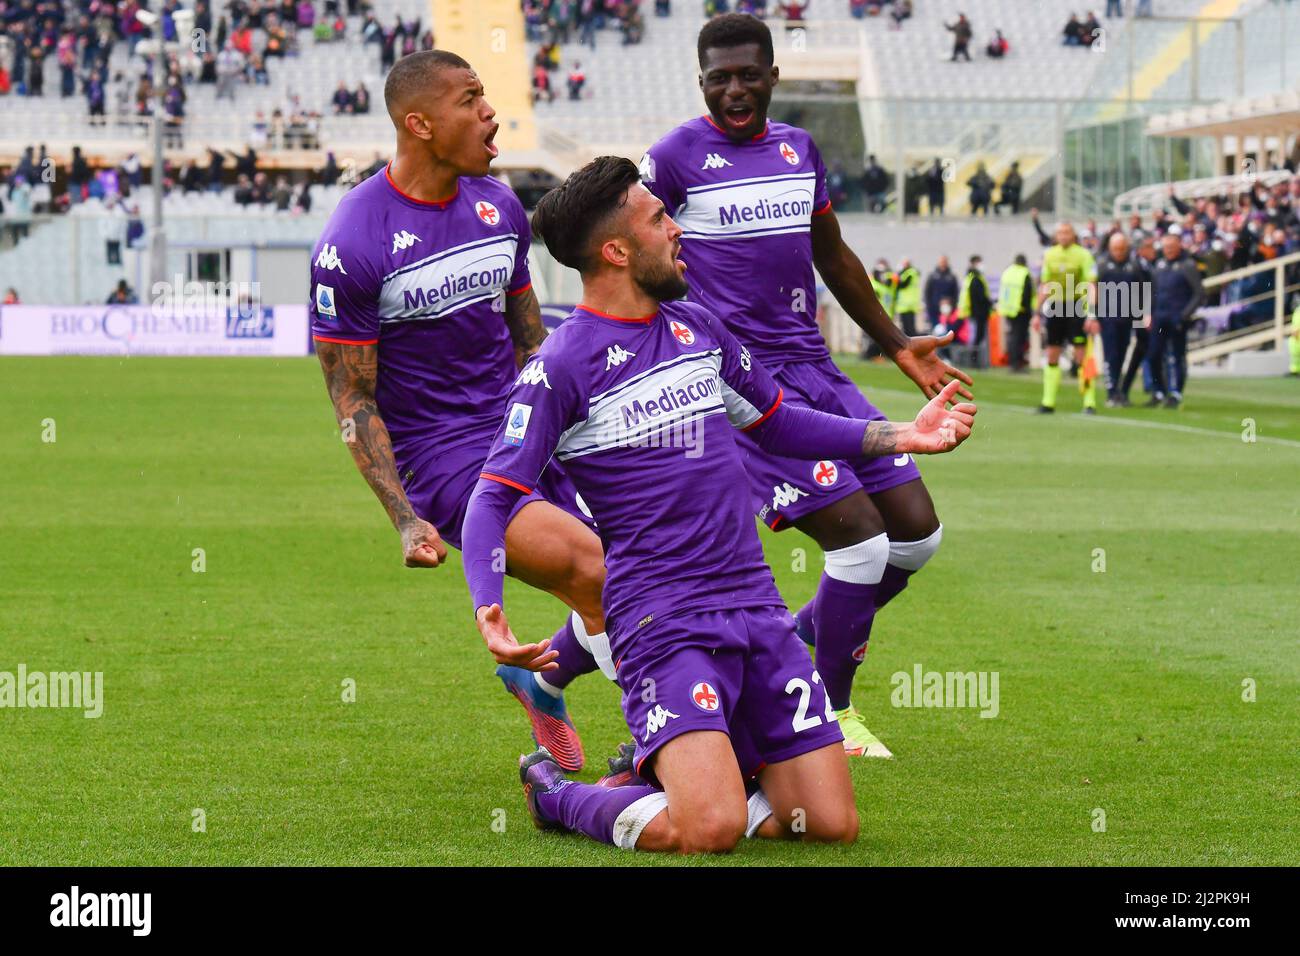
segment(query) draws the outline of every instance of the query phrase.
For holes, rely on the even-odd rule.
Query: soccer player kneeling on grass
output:
[[[952,382],[910,424],[854,419],[783,404],[781,388],[709,310],[686,301],[678,228],[626,159],[602,157],[572,175],[539,203],[532,226],[554,256],[583,275],[583,301],[531,360],[508,397],[506,414],[469,504],[464,533],[465,568],[479,629],[494,654],[517,644],[501,606],[503,575],[493,559],[515,500],[530,492],[553,456],[559,459],[594,514],[606,551],[606,606],[608,630],[627,722],[636,739],[632,770],[618,787],[570,781],[544,749],[520,759],[520,771],[530,812],[539,827],[577,832],[629,849],[690,852],[729,851],[745,834],[850,843],[859,828],[842,736],[825,691],[764,561],[734,426],[780,454],[813,459],[948,452],[969,436],[976,406],[951,402],[959,384]],[[524,665],[546,672],[548,654]]]

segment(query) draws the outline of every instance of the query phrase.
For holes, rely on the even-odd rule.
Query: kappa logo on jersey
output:
[[[337,249],[335,245],[324,244],[315,262],[315,266],[330,271],[337,269],[341,274],[346,275],[348,274],[342,262],[337,253]]]
[[[691,689],[691,699],[695,706],[703,712],[716,712],[720,706],[720,698],[716,689],[708,682],[702,681],[696,683]]]
[[[619,365],[636,354],[625,350],[622,346],[617,344],[607,349],[607,361],[606,370]]]
[[[337,317],[334,288],[317,283],[315,304],[318,315],[325,316]]]
[[[526,365],[518,377],[515,385],[532,385],[541,384],[550,389],[549,381],[544,368],[544,361],[539,360]]]
[[[734,165],[717,153],[709,153],[706,158],[702,167],[702,170],[718,169]]]
[[[801,497],[808,497],[806,492],[786,482],[779,486],[774,486],[773,491],[772,510],[778,510],[786,507]]]
[[[800,161],[798,154],[794,148],[787,143],[781,143],[779,149],[780,155],[791,165],[798,165]]]
[[[653,182],[655,178],[655,163],[653,157],[647,153],[643,157],[638,167],[639,176],[643,182]]]
[[[668,710],[661,705],[656,705],[655,709],[649,712],[647,716],[647,732],[642,742],[647,742],[649,738],[665,726],[670,719],[675,719],[680,716]]]
[[[695,336],[691,329],[681,322],[674,319],[670,324],[670,330],[679,343],[683,345],[688,345],[693,344],[695,340]]]
[[[752,357],[746,346],[741,346],[740,363],[744,371],[749,372],[752,368]]]
[[[532,405],[516,403],[512,406],[507,418],[507,423],[503,439],[504,444],[518,447],[523,445],[532,410]]]
[[[907,452],[892,460],[895,467],[904,467],[911,461],[911,457]]]
[[[489,225],[496,225],[500,220],[500,214],[498,209],[492,203],[485,201],[479,201],[475,207],[476,213],[482,222]]]
[[[867,653],[869,641],[864,641],[852,651],[852,659],[859,663],[863,662]]]
[[[838,468],[834,462],[827,460],[823,460],[816,463],[813,468],[813,477],[817,484],[824,487],[829,487],[834,485],[838,479]]]
[[[411,247],[417,242],[422,241],[420,237],[404,230],[393,235],[393,244],[391,252],[393,255],[400,250],[404,250]]]

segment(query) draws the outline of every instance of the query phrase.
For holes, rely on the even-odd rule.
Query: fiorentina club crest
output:
[[[691,698],[696,707],[705,712],[713,712],[718,710],[720,706],[720,699],[717,691],[710,683],[702,681],[694,685],[691,692]]]
[[[483,223],[490,225],[495,225],[499,223],[500,219],[500,215],[498,209],[492,203],[485,201],[479,201],[475,207],[475,211]]]
[[[800,160],[796,150],[789,144],[784,142],[780,144],[779,151],[782,157],[791,165],[797,165]]]
[[[838,468],[834,462],[826,460],[816,462],[813,468],[813,478],[819,486],[826,487],[834,486],[838,479]]]
[[[683,345],[691,345],[695,340],[694,333],[683,323],[674,319],[670,324],[670,328],[672,333],[679,343]]]
[[[854,649],[851,656],[853,660],[859,663],[863,662],[867,653],[869,641],[865,641]]]

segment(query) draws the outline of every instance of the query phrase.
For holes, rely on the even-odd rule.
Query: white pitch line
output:
[[[1065,420],[1076,420],[1099,424],[1105,424],[1175,431],[1191,434],[1231,438],[1240,441],[1242,436],[1237,432],[1211,429],[1175,423],[1157,422],[1138,419],[1119,418],[1107,415],[1086,416],[1067,413],[1060,417]],[[1293,448],[1300,448],[1300,441],[1257,434],[1254,442],[1278,445]],[[892,395],[902,398],[913,398],[919,396],[919,390],[916,394],[888,388],[872,388],[863,390],[868,399],[874,394]],[[1026,414],[1037,414],[1033,408],[1002,403],[988,403],[1000,411],[1008,410]]]

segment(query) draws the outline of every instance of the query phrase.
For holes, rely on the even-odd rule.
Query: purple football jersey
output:
[[[615,318],[579,306],[523,369],[506,403],[506,416],[484,467],[483,476],[529,492],[553,455],[561,462],[594,517],[605,548],[607,622],[616,659],[626,650],[639,627],[667,614],[722,608],[782,606],[754,525],[748,488],[733,428],[752,428],[767,419],[781,401],[780,388],[728,331],[702,307],[688,302],[665,302],[653,316],[637,319]]]
[[[315,340],[360,345],[378,343],[377,405],[390,433],[399,473],[415,465],[433,450],[443,452],[476,443],[485,447],[499,425],[503,403],[516,374],[513,345],[504,320],[505,295],[523,293],[531,284],[528,270],[529,226],[523,207],[507,186],[492,178],[461,177],[451,199],[434,203],[413,199],[397,189],[386,169],[350,190],[333,213],[313,253],[309,310]]]
[[[830,355],[816,323],[817,301],[811,239],[811,217],[830,211],[824,163],[810,135],[802,129],[770,121],[764,133],[742,143],[734,142],[706,116],[682,124],[651,147],[641,162],[642,181],[662,202],[683,231],[681,257],[686,263],[690,298],[724,320],[729,330],[771,369],[787,362],[823,359]]]

